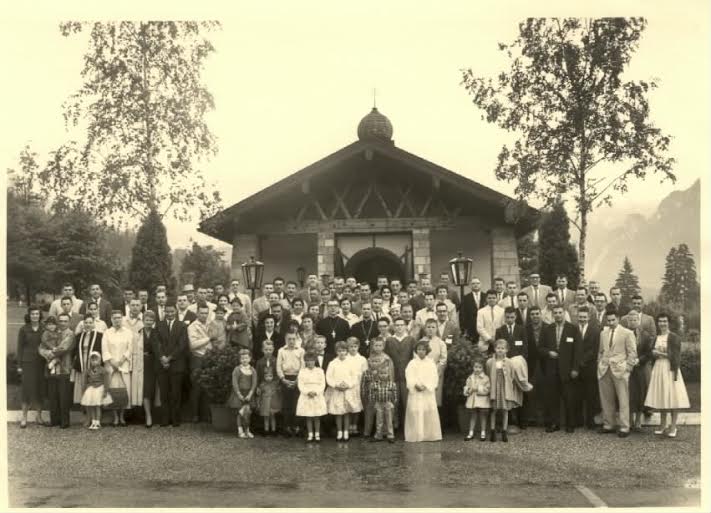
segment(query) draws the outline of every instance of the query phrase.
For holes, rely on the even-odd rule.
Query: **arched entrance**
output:
[[[390,251],[383,248],[373,247],[361,250],[354,254],[348,261],[345,267],[345,274],[354,276],[359,283],[366,282],[370,283],[372,288],[375,289],[378,275],[384,275],[391,279],[395,279],[404,280],[405,275],[403,262],[395,254]]]

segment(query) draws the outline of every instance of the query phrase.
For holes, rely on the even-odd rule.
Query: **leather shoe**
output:
[[[496,431],[492,429],[490,433],[490,440],[491,442],[495,442],[496,440]]]
[[[611,429],[602,427],[598,429],[598,433],[603,434],[611,434],[615,432],[613,429]]]
[[[548,426],[545,428],[545,432],[547,433],[551,433],[555,431],[553,427],[554,426]]]
[[[507,432],[505,429],[501,434],[501,438],[502,442],[508,442]]]
[[[628,431],[619,431],[617,435],[620,438],[625,438],[629,436],[630,434],[630,432]]]

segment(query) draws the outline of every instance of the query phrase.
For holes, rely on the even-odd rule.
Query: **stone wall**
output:
[[[333,278],[334,272],[335,237],[333,232],[327,231],[319,231],[317,235],[317,272],[319,276],[327,274]]]
[[[419,228],[412,230],[413,248],[413,256],[416,279],[417,279],[418,275],[425,273],[431,276],[431,261],[430,238],[430,228]]]
[[[500,227],[492,228],[491,233],[492,255],[492,284],[494,277],[500,277],[507,281],[512,281],[519,282],[519,276],[518,259],[516,239],[513,227]]]

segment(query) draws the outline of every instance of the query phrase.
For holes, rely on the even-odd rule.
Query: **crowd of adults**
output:
[[[18,337],[17,355],[22,381],[22,427],[27,426],[28,409],[36,409],[36,423],[68,428],[71,404],[81,404],[88,386],[98,378],[97,363],[106,373],[106,387],[113,392],[113,426],[126,426],[125,410],[143,408],[146,427],[152,427],[154,410],[159,407],[161,426],[180,426],[184,386],[189,380],[189,421],[198,422],[207,418],[206,398],[197,378],[207,351],[229,345],[249,350],[253,362],[261,358],[265,340],[277,351],[292,337],[297,345],[318,356],[316,366],[325,369],[336,356],[336,343],[356,338],[361,356],[368,357],[374,341],[382,341],[395,370],[394,379],[399,386],[399,415],[403,416],[408,394],[404,374],[418,341],[426,340],[438,370],[437,405],[443,405],[442,387],[449,349],[460,343],[472,344],[484,363],[494,355],[496,341],[505,340],[509,358],[520,356],[525,363],[522,380],[533,383],[513,410],[512,420],[519,430],[538,422],[549,432],[581,426],[625,437],[641,428],[644,417],[654,410],[664,413],[658,435],[676,436],[677,411],[689,407],[680,369],[680,338],[669,330],[669,316],[662,314],[655,319],[646,313],[640,295],[623,305],[620,289],[612,287],[608,297],[594,281],[570,291],[565,275],[556,277],[555,288],[541,283],[538,273],[528,276],[528,285],[520,291],[516,282],[495,278],[490,289],[483,289],[479,277],[472,278],[468,292],[462,298],[444,273],[435,287],[428,278],[406,283],[380,275],[376,289],[351,277],[335,277],[327,283],[310,274],[304,286],[276,277],[253,302],[235,278],[229,285],[198,286],[186,285],[171,299],[163,285],[153,291],[125,288],[121,305],[110,305],[99,284],[90,285],[86,299],[77,298],[72,284],[67,284],[47,312],[31,305]],[[51,412],[48,423],[42,416],[41,406],[47,393]],[[87,425],[95,425],[96,418],[87,415]],[[317,338],[325,339],[325,347],[314,343]],[[671,425],[666,425],[666,414],[671,412]]]

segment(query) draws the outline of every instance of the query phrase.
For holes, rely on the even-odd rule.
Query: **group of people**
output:
[[[681,339],[669,329],[669,316],[661,313],[655,320],[643,312],[643,299],[636,295],[628,306],[621,303],[621,290],[612,287],[609,299],[596,282],[569,291],[566,276],[557,276],[555,289],[541,283],[539,274],[528,276],[529,285],[519,292],[517,282],[495,278],[490,290],[482,290],[480,279],[472,278],[469,292],[460,298],[444,274],[435,288],[427,278],[406,283],[378,276],[376,291],[352,277],[336,277],[327,284],[310,274],[305,287],[277,278],[263,286],[263,294],[253,301],[240,290],[239,280],[210,288],[187,285],[170,301],[165,286],[158,286],[151,297],[148,291],[125,289],[120,307],[110,305],[98,284],[90,286],[87,300],[78,299],[71,284],[64,285],[61,298],[52,303],[44,320],[40,309],[32,305],[18,337],[18,359],[22,382],[23,412],[21,427],[26,427],[29,407],[37,408],[37,423],[45,423],[41,413],[42,391],[47,390],[50,406],[50,424],[68,428],[71,403],[81,404],[88,429],[100,429],[102,408],[113,411],[113,426],[126,426],[125,410],[143,406],[146,427],[153,426],[153,409],[159,405],[161,426],[180,426],[183,382],[190,380],[189,407],[192,422],[199,421],[207,399],[198,379],[207,352],[231,346],[239,349],[240,362],[232,374],[232,391],[227,404],[235,410],[238,437],[251,439],[254,411],[263,418],[262,434],[300,435],[304,427],[307,442],[320,442],[322,423],[342,442],[359,433],[374,440],[395,441],[395,431],[402,429],[405,441],[440,440],[440,420],[448,351],[462,344],[470,345],[475,355],[469,377],[452,400],[464,404],[471,417],[465,440],[494,440],[508,441],[508,433],[542,420],[546,432],[573,431],[580,425],[625,437],[641,428],[643,418],[653,410],[663,413],[658,435],[676,437],[678,410],[690,407],[680,368]]]

